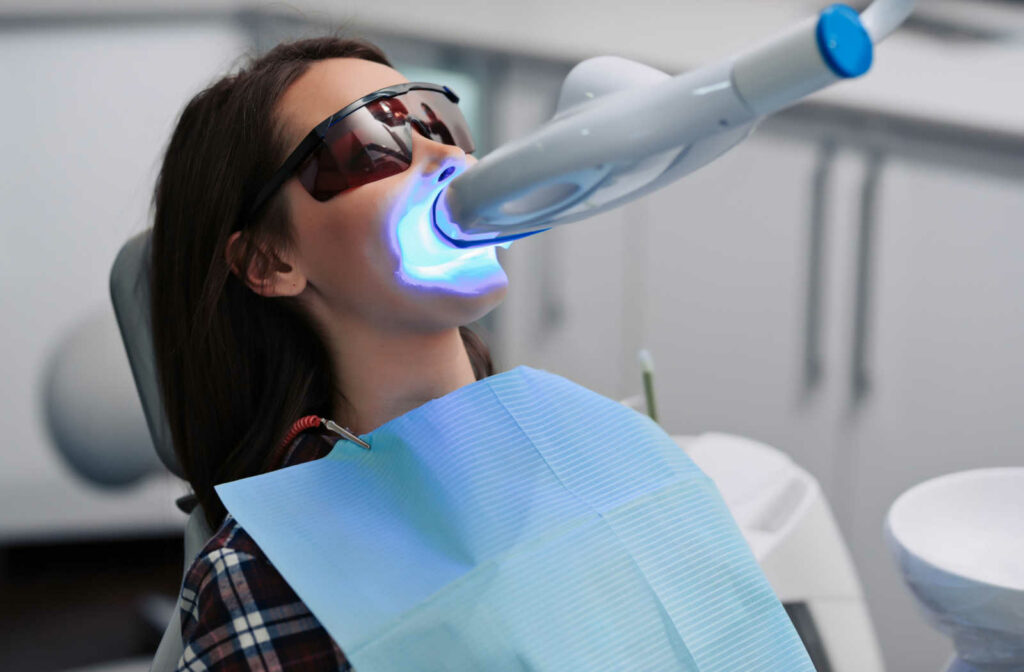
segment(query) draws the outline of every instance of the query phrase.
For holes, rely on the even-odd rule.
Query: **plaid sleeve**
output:
[[[179,672],[199,672],[205,670],[228,672],[248,670],[272,672],[284,670],[299,672],[318,670],[351,670],[349,663],[335,642],[266,558],[231,548],[218,547],[200,556],[187,573],[181,595],[181,611],[184,652],[176,667]]]

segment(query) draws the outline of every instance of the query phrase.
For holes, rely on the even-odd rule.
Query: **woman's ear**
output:
[[[247,255],[249,244],[244,238],[242,231],[236,231],[229,237],[225,250],[226,260],[232,272],[238,277],[254,292],[265,297],[297,296],[306,288],[307,278],[292,264],[287,263],[272,250],[257,246]]]

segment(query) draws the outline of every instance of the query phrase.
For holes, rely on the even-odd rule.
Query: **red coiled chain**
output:
[[[322,419],[316,415],[310,415],[301,418],[293,423],[288,433],[277,450],[282,451],[302,432],[308,429],[320,426]]]

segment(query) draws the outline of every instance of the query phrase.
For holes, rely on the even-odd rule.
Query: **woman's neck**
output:
[[[342,398],[335,402],[335,418],[357,434],[364,434],[432,399],[443,396],[475,380],[473,369],[458,328],[428,333],[383,333],[377,330],[349,324],[336,336],[331,334],[328,344]]]

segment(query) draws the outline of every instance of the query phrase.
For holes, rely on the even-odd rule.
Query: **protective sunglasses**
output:
[[[459,99],[449,87],[420,82],[410,82],[380,89],[351,103],[316,126],[289,156],[256,197],[238,228],[244,228],[287,180],[295,173],[305,189],[318,201],[326,201],[343,191],[392,176],[408,169],[412,161],[412,130],[429,139],[445,144],[459,147],[469,154],[475,150],[468,125],[457,104]]]

